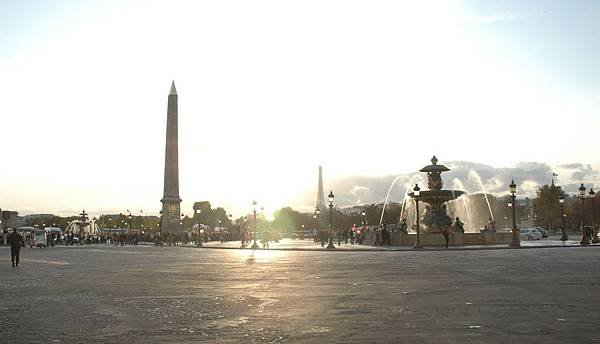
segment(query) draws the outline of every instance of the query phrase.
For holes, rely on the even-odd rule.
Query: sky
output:
[[[550,172],[563,166],[579,166],[589,174],[569,174],[569,183],[595,184],[598,179],[597,131],[600,121],[600,1],[77,1],[0,1],[0,207],[26,213],[74,214],[83,209],[92,214],[142,209],[146,214],[158,214],[162,197],[167,96],[173,79],[179,95],[179,153],[181,209],[190,214],[193,201],[207,200],[240,216],[250,212],[253,199],[268,212],[287,205],[302,209],[314,207],[318,166],[322,165],[326,190],[365,178],[387,184],[390,177],[417,172],[435,153],[442,162],[465,162],[501,171],[515,171],[524,166],[547,166]],[[548,178],[532,177],[538,170],[525,170],[516,183],[530,190]],[[358,202],[340,189],[339,205]],[[483,182],[504,185],[510,181],[490,178]],[[386,197],[377,192],[371,199]]]

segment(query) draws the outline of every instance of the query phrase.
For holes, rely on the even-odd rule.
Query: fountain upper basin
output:
[[[418,197],[419,201],[422,201],[428,203],[441,203],[456,199],[465,193],[464,191],[454,190],[424,190],[426,191],[421,191]],[[407,194],[414,199],[414,192],[413,192]]]

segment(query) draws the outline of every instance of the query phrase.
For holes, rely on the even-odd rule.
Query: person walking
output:
[[[18,233],[16,228],[13,228],[13,232],[9,234],[7,240],[11,247],[11,259],[13,269],[14,267],[19,265],[19,260],[20,250],[24,243],[22,236]]]
[[[449,239],[452,232],[452,230],[451,226],[447,225],[443,227],[442,233],[444,237],[446,242],[445,244],[445,248],[448,248],[449,243]]]
[[[386,224],[383,224],[382,227],[381,232],[382,242],[382,246],[389,246],[391,243],[390,237],[390,233],[388,229],[387,228]]]

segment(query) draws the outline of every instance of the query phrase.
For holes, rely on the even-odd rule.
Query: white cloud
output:
[[[586,101],[587,93],[567,94],[548,87],[506,60],[481,49],[482,43],[465,30],[460,2],[358,2],[220,2],[135,2],[101,3],[56,22],[54,27],[39,32],[38,43],[0,61],[0,114],[4,130],[0,139],[6,168],[0,169],[0,194],[9,207],[46,211],[61,209],[115,209],[138,208],[157,213],[161,197],[166,99],[171,80],[175,78],[180,96],[180,183],[184,209],[190,209],[193,201],[206,199],[242,214],[255,198],[270,210],[286,204],[298,204],[314,188],[317,165],[324,164],[326,183],[347,175],[376,176],[414,170],[415,163],[434,153],[451,160],[468,159],[508,167],[516,161],[533,159],[559,165],[567,158],[580,162],[593,156],[593,126],[581,128],[576,120],[560,125],[566,139],[578,135],[577,143],[548,147],[537,145],[556,124],[542,118],[555,118],[569,112],[571,119],[596,114],[600,104]],[[494,181],[489,187],[498,188],[501,181]]]

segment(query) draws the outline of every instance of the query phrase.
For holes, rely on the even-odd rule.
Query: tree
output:
[[[194,211],[198,213],[198,221],[202,224],[209,225],[213,225],[216,220],[213,213],[213,210],[209,201],[202,201],[200,202],[195,202],[193,206]]]
[[[559,201],[560,197],[566,198],[566,195],[562,188],[553,183],[550,185],[542,185],[537,191],[537,198],[533,200],[533,204],[536,216],[536,225],[543,225],[548,231],[552,228],[561,228],[561,213]]]
[[[278,210],[274,212],[274,219],[272,223],[273,228],[282,231],[290,233],[295,231],[304,221],[301,220],[301,214],[290,207],[285,207]]]
[[[214,221],[214,225],[220,227],[227,226],[229,222],[229,219],[226,212],[224,208],[220,207],[218,207],[213,211]]]

